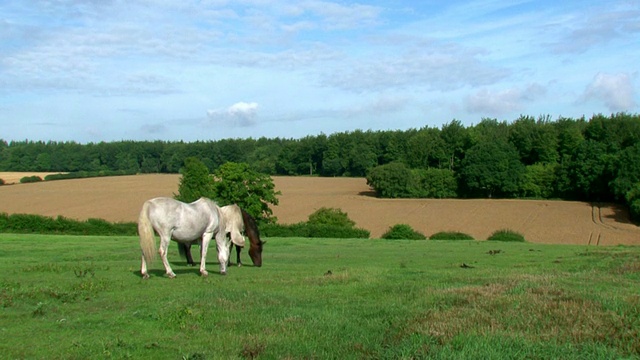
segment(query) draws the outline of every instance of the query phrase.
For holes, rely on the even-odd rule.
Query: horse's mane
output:
[[[243,219],[245,226],[245,231],[248,235],[249,232],[252,232],[260,242],[260,235],[256,220],[247,212],[243,209],[241,207],[241,211],[243,218]],[[253,237],[249,236],[247,236],[251,239]]]

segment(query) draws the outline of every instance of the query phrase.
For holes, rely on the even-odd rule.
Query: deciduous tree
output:
[[[187,203],[192,202],[202,197],[210,198],[215,200],[213,188],[213,182],[208,169],[204,163],[195,157],[189,157],[185,159],[183,167],[180,170],[181,176],[178,190],[178,194],[174,194],[174,198]]]
[[[246,211],[259,221],[274,222],[277,220],[273,215],[273,213],[269,205],[277,205],[280,192],[275,190],[275,186],[270,176],[265,174],[259,173],[251,169],[247,163],[239,163],[227,162],[213,172],[212,198],[214,199],[222,206],[229,204],[236,204]]]
[[[467,151],[465,158],[462,162],[460,173],[461,187],[466,191],[466,196],[477,197],[516,197],[523,181],[525,169],[524,165],[520,162],[518,153],[513,145],[504,140],[498,140],[496,141],[484,141],[477,144]]]

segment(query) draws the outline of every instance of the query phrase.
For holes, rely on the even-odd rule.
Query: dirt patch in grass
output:
[[[595,204],[580,202],[536,200],[503,200],[403,199],[381,199],[374,197],[364,178],[273,177],[276,189],[282,192],[278,205],[272,209],[279,222],[289,224],[307,220],[309,215],[321,207],[339,208],[356,222],[356,226],[371,231],[371,238],[378,238],[394,224],[406,224],[428,236],[441,231],[461,232],[483,240],[496,230],[509,229],[524,235],[528,242],[603,245],[629,244],[640,245],[640,227],[631,224],[626,209],[614,204]],[[63,216],[75,219],[101,218],[109,221],[122,222],[136,221],[143,202],[157,196],[173,196],[178,190],[180,175],[174,174],[143,175],[64,180],[0,186],[0,212],[39,214],[49,216]],[[37,173],[21,173],[13,176],[29,176]],[[0,173],[0,178],[7,180],[6,173]]]

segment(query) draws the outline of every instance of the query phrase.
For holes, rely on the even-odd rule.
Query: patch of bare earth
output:
[[[613,204],[592,204],[581,202],[522,200],[384,199],[375,198],[364,178],[337,178],[273,177],[276,189],[281,192],[278,206],[273,207],[273,211],[279,222],[289,224],[307,220],[309,215],[321,207],[340,208],[356,222],[356,226],[369,230],[372,238],[379,238],[389,227],[400,223],[409,225],[428,236],[441,231],[459,231],[469,234],[478,239],[485,239],[496,230],[509,229],[522,233],[528,241],[542,243],[588,244],[595,245],[640,244],[640,228],[630,223],[626,209]],[[159,196],[171,196],[178,191],[180,174],[154,174],[42,182],[0,186],[0,212],[39,214],[49,216],[63,216],[76,219],[101,218],[110,221],[136,221],[142,204],[148,199]]]

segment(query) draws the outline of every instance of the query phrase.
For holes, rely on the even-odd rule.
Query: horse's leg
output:
[[[191,247],[192,243],[187,243],[183,244],[185,252],[186,260],[187,258],[187,263],[189,266],[193,266],[195,265],[194,261],[192,257],[191,251]]]
[[[147,266],[144,255],[142,255],[141,266],[141,270],[142,278],[144,279],[148,279],[149,277],[148,271],[147,270]]]
[[[220,272],[222,275],[226,275],[227,267],[227,263],[229,259],[230,245],[227,241],[226,235],[224,231],[220,231],[215,235],[218,254],[218,258],[220,266]]]
[[[234,247],[236,247],[237,261],[237,266],[240,267],[242,266],[240,254],[241,254],[242,247],[241,247],[237,245]]]
[[[208,232],[205,232],[202,237],[201,252],[200,272],[202,276],[208,276],[208,272],[206,270],[206,257],[209,244],[213,234]]]
[[[172,270],[169,263],[167,258],[168,248],[170,242],[171,236],[165,234],[161,234],[161,238],[159,251],[166,273],[169,278],[174,278],[177,276],[176,275]]]

